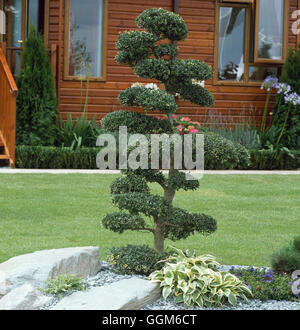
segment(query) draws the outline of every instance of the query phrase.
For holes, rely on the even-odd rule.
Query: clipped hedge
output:
[[[35,146],[16,146],[16,168],[39,169],[97,169],[96,162],[96,156],[100,149],[98,148],[87,148],[83,147],[76,150],[71,150],[68,148]],[[235,169],[254,170],[291,170],[300,168],[300,151],[295,152],[297,157],[294,159],[284,154],[279,155],[269,150],[257,151],[259,150],[250,150],[251,164],[249,168],[241,166],[244,162],[240,161],[240,165]],[[206,153],[205,169],[209,170],[220,169],[220,162],[217,158],[222,156],[211,152]],[[231,163],[227,164],[228,158],[222,161],[222,169],[231,169]],[[232,157],[236,160],[236,153],[230,155],[230,159]]]
[[[70,148],[54,147],[30,146],[16,146],[16,168],[39,169],[96,169],[96,157],[100,149],[98,148],[82,148],[75,150],[71,150]]]
[[[248,170],[291,170],[300,169],[300,151],[292,151],[295,155],[295,159],[289,156],[285,153],[280,153],[265,149],[266,150],[250,150],[251,164]]]

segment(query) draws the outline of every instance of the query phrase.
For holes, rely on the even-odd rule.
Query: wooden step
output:
[[[4,155],[0,154],[0,160],[9,160],[9,157],[6,155]]]

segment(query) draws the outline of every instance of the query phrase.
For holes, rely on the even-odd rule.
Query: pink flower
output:
[[[193,122],[193,124],[197,125],[200,129],[201,125],[201,123],[197,121]]]
[[[191,134],[195,133],[198,133],[200,131],[196,129],[190,129],[189,133],[193,133]]]
[[[191,118],[189,117],[183,117],[179,120],[182,121],[191,121]]]
[[[159,116],[155,116],[153,117],[159,120],[163,119]]]
[[[176,115],[173,115],[172,118],[174,119],[176,119],[180,116]]]

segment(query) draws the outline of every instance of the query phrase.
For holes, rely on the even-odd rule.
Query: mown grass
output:
[[[101,219],[104,214],[113,210],[109,193],[109,185],[116,176],[112,175],[88,175],[78,174],[62,175],[40,174],[18,174],[10,175],[0,174],[0,263],[14,256],[38,250],[77,246],[100,246],[101,256],[105,260],[108,248],[129,244],[148,244],[152,246],[152,235],[147,233],[127,232],[121,235],[110,232],[101,227]],[[171,245],[181,248],[196,249],[199,254],[208,253],[215,255],[220,263],[229,264],[256,265],[256,266],[269,265],[269,255],[300,233],[300,176],[256,175],[207,175],[200,181],[200,189],[195,192],[178,192],[175,198],[175,204],[191,211],[204,213],[214,216],[218,221],[218,232],[206,238],[198,234],[177,242],[166,241],[166,246]],[[152,185],[153,191],[160,193],[159,187]]]

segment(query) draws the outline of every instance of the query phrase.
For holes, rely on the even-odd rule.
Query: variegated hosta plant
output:
[[[221,306],[227,302],[235,306],[239,297],[247,300],[247,296],[253,296],[248,287],[238,278],[228,272],[219,272],[214,270],[219,265],[213,256],[207,255],[196,257],[194,252],[188,251],[184,252],[177,249],[177,255],[169,258],[165,261],[165,265],[161,270],[153,272],[149,277],[152,282],[159,282],[162,289],[162,294],[165,299],[173,295],[176,304],[183,303],[187,306],[197,305],[203,307]]]

